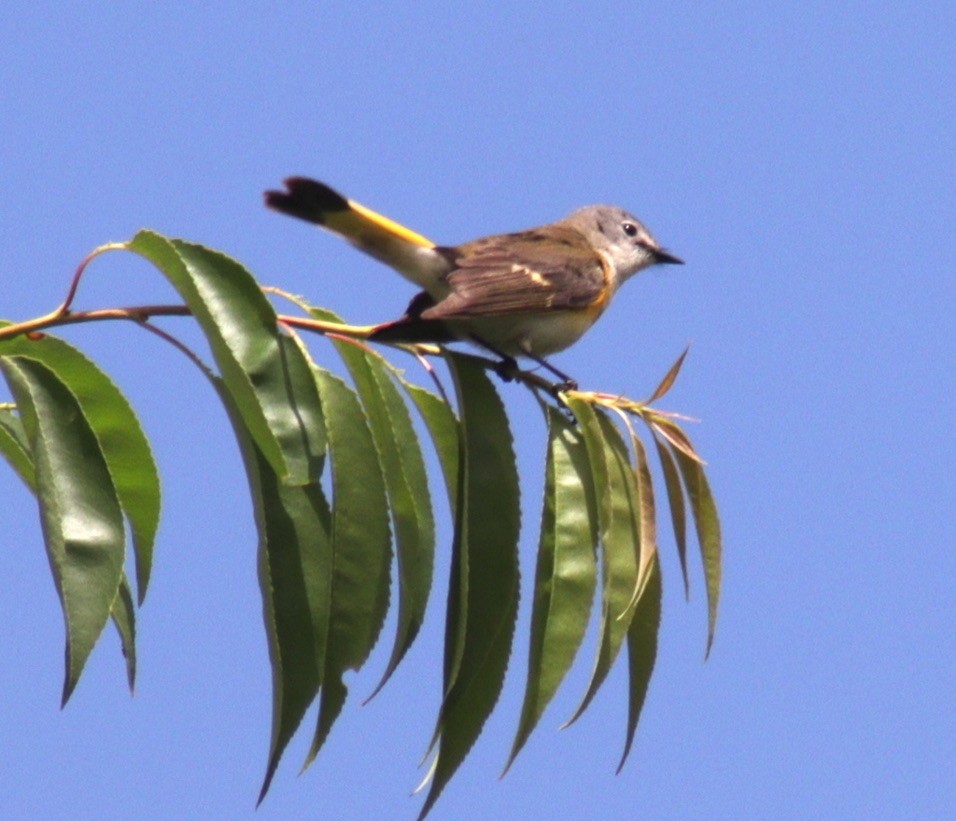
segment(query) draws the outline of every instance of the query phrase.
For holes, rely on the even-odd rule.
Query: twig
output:
[[[0,339],[10,338],[21,335],[31,335],[51,327],[106,320],[128,320],[138,322],[143,322],[154,316],[189,316],[192,312],[184,305],[147,305],[72,312],[62,307],[48,314],[34,319],[0,328]]]

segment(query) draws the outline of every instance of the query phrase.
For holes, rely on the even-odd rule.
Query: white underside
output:
[[[501,353],[511,356],[519,356],[529,352],[544,357],[564,349],[575,343],[588,329],[596,318],[593,313],[582,311],[553,311],[538,315],[523,314],[485,317],[448,323],[450,330],[458,337],[464,339],[480,338]]]

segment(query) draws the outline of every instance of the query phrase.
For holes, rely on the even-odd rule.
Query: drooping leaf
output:
[[[584,437],[591,471],[597,505],[600,537],[609,525],[612,514],[612,496],[609,486],[609,466],[603,444],[603,435],[597,412],[593,406],[587,402],[576,398],[570,398],[566,403],[573,415]]]
[[[0,357],[0,366],[15,396],[36,469],[36,485],[47,551],[66,622],[66,670],[62,700],[65,705],[76,685],[86,661],[109,618],[122,578],[125,547],[125,533],[121,508],[101,446],[76,397],[52,370],[38,360],[23,356]]]
[[[519,489],[512,441],[503,405],[483,368],[472,356],[447,352],[446,359],[455,382],[461,426],[460,497],[457,506],[457,521],[446,633],[445,693],[438,724],[439,743],[429,792],[419,818],[427,814],[475,742],[500,693],[509,658],[518,605],[519,585],[517,546],[520,523]]]
[[[563,412],[550,405],[545,405],[548,427],[548,453],[531,625],[527,684],[518,730],[505,770],[509,768],[533,730],[567,673],[581,645],[589,620],[596,584],[596,553],[598,538],[597,506],[585,442],[580,430],[569,422]]]
[[[457,498],[457,485],[459,474],[459,430],[458,421],[452,409],[446,401],[433,393],[404,379],[399,379],[402,386],[413,401],[428,430],[437,453],[442,470],[451,509],[453,514]]]
[[[656,506],[652,479],[644,444],[636,434],[629,416],[619,413],[630,436],[635,461],[634,472],[640,521],[639,534],[640,543],[637,582],[628,610],[634,608],[630,626],[627,632],[629,709],[624,747],[617,771],[621,771],[629,753],[646,696],[656,657],[662,600],[662,588],[657,541]],[[682,356],[672,370],[671,382],[682,360]]]
[[[13,411],[5,408],[0,408],[0,453],[8,462],[28,488],[35,492],[35,471],[28,441],[21,421]]]
[[[120,639],[122,651],[126,663],[128,683],[130,692],[134,692],[137,662],[135,640],[135,605],[130,584],[124,573],[121,578],[119,588],[111,610],[111,617]]]
[[[391,370],[377,353],[350,342],[338,340],[334,343],[352,377],[366,414],[380,460],[392,518],[398,573],[398,610],[396,632],[391,655],[381,679],[371,696],[380,690],[397,667],[417,635],[423,621],[432,582],[434,559],[434,522],[423,455],[407,408],[394,382]],[[316,309],[313,313],[318,318],[327,319],[335,315]]]
[[[677,467],[668,447],[656,435],[653,437],[664,477],[675,540],[682,573],[685,593],[685,598],[689,599],[690,591],[686,544],[686,515],[683,492]]]
[[[583,713],[606,678],[626,637],[633,611],[630,605],[637,582],[637,555],[640,543],[640,517],[635,480],[626,446],[618,430],[604,411],[594,409],[580,400],[573,400],[568,403],[582,428],[596,488],[600,488],[601,465],[606,466],[605,504],[597,498],[601,532],[603,591],[599,646],[590,683],[580,705],[565,726],[571,724]]]
[[[638,566],[637,582],[628,609],[635,605],[649,579],[649,574],[653,564],[657,559],[657,541],[656,508],[653,486],[645,447],[635,432],[629,417],[622,413],[619,413],[629,434],[635,460],[634,473],[639,519],[639,548],[637,556]]]
[[[205,334],[225,384],[250,435],[282,481],[299,486],[314,480],[319,474],[325,446],[324,428],[314,381],[301,376],[309,373],[308,364],[296,346],[282,345],[273,308],[249,272],[234,260],[219,252],[144,230],[139,232],[126,246],[155,264],[179,292]]]
[[[347,693],[342,674],[349,669],[358,670],[366,660],[378,637],[388,600],[391,547],[387,499],[380,461],[364,410],[355,392],[340,379],[317,367],[315,371],[327,425],[333,493],[332,526],[333,565],[332,570],[332,593],[325,675],[316,730],[305,766],[314,760],[344,704]]]
[[[46,335],[37,339],[17,337],[0,341],[0,354],[23,354],[44,363],[66,384],[81,406],[88,422],[98,439],[112,477],[123,512],[129,522],[134,546],[139,604],[144,600],[151,572],[154,543],[160,515],[160,479],[149,443],[130,404],[109,377],[81,352],[64,341],[52,336]]]
[[[673,454],[677,461],[693,514],[703,565],[708,604],[708,633],[705,657],[709,655],[714,640],[719,603],[721,582],[721,539],[719,519],[715,502],[702,465],[699,461],[689,457],[682,449],[674,447]]]
[[[291,485],[283,481],[250,434],[232,396],[221,380],[206,372],[223,403],[234,429],[248,477],[259,539],[258,560],[259,577],[273,680],[273,713],[270,749],[264,778],[258,799],[260,804],[268,790],[282,754],[322,683],[331,594],[332,558],[329,509],[319,484]],[[291,346],[293,342],[287,339],[281,344]]]
[[[627,635],[629,683],[629,705],[626,736],[623,752],[617,770],[618,774],[623,767],[631,748],[639,719],[646,697],[656,658],[662,601],[662,585],[659,558],[656,552],[650,562],[647,582],[642,588]]]

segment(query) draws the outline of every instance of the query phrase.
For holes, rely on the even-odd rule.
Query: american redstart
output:
[[[583,207],[560,221],[519,232],[484,237],[456,246],[439,246],[419,234],[343,196],[322,183],[301,176],[285,179],[286,191],[266,191],[266,206],[321,226],[341,236],[366,253],[388,265],[423,289],[411,302],[403,318],[374,327],[368,339],[386,342],[445,342],[457,339],[472,341],[508,360],[520,355],[536,360],[568,383],[574,382],[543,358],[575,343],[603,312],[622,283],[641,270],[655,264],[683,264],[682,260],[662,248],[642,223],[621,208],[603,205]]]

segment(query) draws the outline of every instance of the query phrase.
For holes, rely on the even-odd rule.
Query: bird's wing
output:
[[[435,305],[422,311],[420,316],[425,319],[447,319],[559,310],[587,309],[601,305],[609,295],[609,277],[604,260],[578,231],[550,225],[545,230],[537,229],[513,234],[489,237],[452,249],[441,249],[453,262],[453,268],[445,277],[451,293]]]

